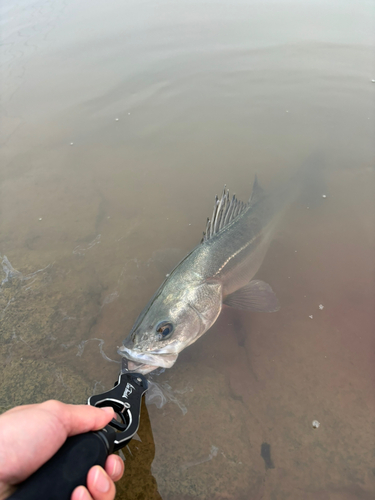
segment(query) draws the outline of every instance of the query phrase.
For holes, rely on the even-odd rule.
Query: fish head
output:
[[[196,286],[181,286],[172,290],[167,287],[160,293],[157,292],[135,323],[130,333],[118,350],[119,354],[128,359],[128,370],[146,374],[159,367],[170,368],[175,362],[180,352],[196,340],[213,324],[221,310],[221,287],[204,284]]]

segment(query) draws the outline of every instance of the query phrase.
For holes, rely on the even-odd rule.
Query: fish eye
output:
[[[173,324],[167,321],[162,321],[164,322],[159,323],[156,328],[157,336],[158,340],[164,340],[170,337],[174,329]]]

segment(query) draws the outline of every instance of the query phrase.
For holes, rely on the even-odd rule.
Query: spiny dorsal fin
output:
[[[213,212],[211,219],[207,219],[206,227],[201,243],[205,242],[214,236],[241,214],[249,205],[249,203],[244,203],[238,200],[234,195],[230,200],[229,193],[225,185],[221,198],[215,197],[215,200]]]
[[[258,181],[257,175],[255,175],[252,191],[249,201],[249,204],[253,205],[255,203],[261,199],[264,195],[264,191],[262,187],[260,185]]]

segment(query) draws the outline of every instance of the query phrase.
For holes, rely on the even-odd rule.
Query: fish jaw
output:
[[[173,354],[161,351],[157,352],[140,352],[122,345],[118,350],[119,354],[128,360],[128,367],[129,371],[136,371],[139,373],[146,374],[160,367],[165,368],[169,368],[173,366],[178,356],[178,352]]]
[[[134,372],[139,373],[143,375],[145,375],[153,371],[158,368],[158,367],[150,365],[142,364],[129,361],[128,364],[128,371],[130,372]]]

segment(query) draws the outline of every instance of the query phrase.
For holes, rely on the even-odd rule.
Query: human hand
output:
[[[27,478],[52,457],[63,444],[67,437],[87,432],[101,429],[110,422],[115,415],[112,408],[98,408],[87,405],[70,405],[51,400],[40,404],[28,405],[16,407],[6,412],[0,416],[0,500],[6,499],[14,490],[14,486]],[[116,455],[110,455],[105,462],[105,471],[99,466],[91,467],[87,477],[87,487],[79,486],[72,493],[71,500],[113,500],[115,496],[115,487],[114,482],[122,477],[124,470],[123,460]],[[26,433],[21,431],[27,429]]]

